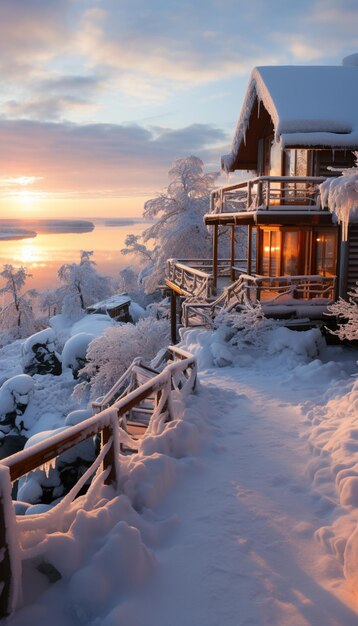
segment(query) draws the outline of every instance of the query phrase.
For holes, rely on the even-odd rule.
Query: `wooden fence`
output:
[[[152,371],[152,377],[135,388],[133,386],[112,405],[80,423],[54,435],[45,440],[0,461],[0,556],[0,618],[8,615],[16,608],[21,594],[21,559],[27,555],[20,546],[19,533],[34,521],[42,528],[44,523],[51,522],[51,511],[55,512],[57,519],[59,509],[64,512],[86,482],[101,466],[104,473],[104,484],[116,486],[119,476],[119,465],[118,460],[122,446],[135,447],[135,440],[124,428],[126,416],[146,399],[154,400],[152,414],[149,418],[148,430],[152,433],[159,432],[171,417],[171,392],[175,390],[188,394],[195,388],[196,376],[196,358],[176,347],[169,347],[175,359],[159,375]],[[101,450],[99,456],[62,501],[44,515],[39,514],[16,518],[15,511],[11,497],[11,483],[35,469],[43,466],[67,450],[96,435],[101,435]],[[122,383],[128,377],[133,380],[133,372],[140,362],[136,359],[121,379]],[[101,401],[106,403],[111,392],[120,390],[117,385]]]

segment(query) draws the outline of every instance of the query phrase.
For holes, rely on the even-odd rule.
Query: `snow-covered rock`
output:
[[[24,343],[22,347],[22,361],[25,373],[32,375],[35,374],[44,374],[61,375],[61,365],[60,360],[55,348],[55,333],[50,327],[30,336]]]
[[[0,389],[0,436],[8,435],[12,432],[13,436],[19,434],[23,427],[23,415],[29,404],[30,399],[33,393],[34,383],[33,379],[25,374],[12,377],[5,382]],[[14,448],[21,449],[23,446],[23,442],[18,448],[16,444]],[[2,456],[6,456],[3,451]],[[10,445],[10,451],[13,449]]]
[[[63,350],[61,357],[62,359],[62,365],[63,369],[70,368],[72,371],[74,378],[77,379],[80,368],[81,369],[86,365],[86,355],[89,344],[96,336],[92,334],[83,332],[79,332],[68,339],[65,344]]]

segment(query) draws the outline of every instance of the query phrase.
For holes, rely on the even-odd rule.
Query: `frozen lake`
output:
[[[93,250],[95,262],[100,273],[115,277],[123,267],[138,263],[133,256],[123,256],[120,252],[128,233],[139,235],[149,225],[134,218],[132,223],[124,218],[122,222],[108,218],[102,220],[90,219],[96,228],[89,232],[62,233],[56,232],[39,234],[35,237],[22,239],[0,240],[0,268],[7,263],[17,266],[25,266],[32,275],[25,286],[40,289],[57,286],[57,270],[64,263],[78,262],[80,257],[80,250]],[[5,230],[4,225],[0,222],[0,231]],[[21,228],[20,221],[17,228]]]

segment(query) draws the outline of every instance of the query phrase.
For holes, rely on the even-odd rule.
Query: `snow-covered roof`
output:
[[[126,294],[116,294],[111,296],[104,300],[93,304],[87,307],[87,310],[98,310],[102,309],[111,310],[131,303],[131,298]]]
[[[252,72],[234,138],[231,153],[222,157],[223,170],[233,171],[240,145],[244,142],[253,108],[256,101],[262,102],[272,119],[277,140],[280,140],[283,148],[296,147],[325,147],[341,149],[358,149],[358,66],[280,66],[256,67]]]

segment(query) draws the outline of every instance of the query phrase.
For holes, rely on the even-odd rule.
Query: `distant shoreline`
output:
[[[17,240],[36,237],[39,234],[54,234],[77,233],[84,233],[94,231],[95,225],[93,222],[85,220],[64,220],[55,219],[39,220],[17,219],[0,219],[0,240]]]
[[[135,226],[142,223],[150,222],[153,220],[145,220],[141,217],[103,217],[87,219],[32,219],[0,219],[0,241],[7,241],[34,238],[38,235],[45,234],[62,234],[87,233],[93,231],[96,227],[100,226],[108,228],[113,228],[127,226]]]
[[[19,231],[11,229],[12,230],[5,231],[1,231],[1,223],[0,225],[0,239],[1,241],[12,240],[19,240],[23,239],[34,238],[37,236],[37,232],[33,231],[25,231],[19,230]]]

